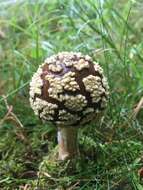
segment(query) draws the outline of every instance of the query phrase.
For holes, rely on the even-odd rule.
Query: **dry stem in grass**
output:
[[[2,126],[5,121],[9,121],[13,123],[16,127],[17,128],[16,133],[17,137],[26,144],[28,143],[29,145],[28,140],[24,131],[24,129],[23,125],[16,115],[13,111],[13,106],[8,104],[7,100],[5,96],[3,96],[6,108],[7,108],[7,112],[6,114],[0,122],[0,127]]]
[[[140,111],[143,107],[143,97],[142,97],[135,108],[133,112],[133,118],[135,119]]]
[[[23,185],[25,186],[21,186],[20,185],[19,190],[31,190],[31,185],[27,184]]]
[[[0,31],[0,39],[5,39],[6,38],[5,34],[1,29]]]

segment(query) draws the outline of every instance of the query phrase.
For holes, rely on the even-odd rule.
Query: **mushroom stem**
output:
[[[64,160],[72,158],[79,153],[78,149],[77,138],[77,127],[76,129],[73,127],[59,127],[58,130],[58,137],[59,153],[59,160]]]

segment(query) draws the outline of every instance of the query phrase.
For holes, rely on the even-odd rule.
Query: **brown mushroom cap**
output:
[[[108,85],[105,77],[104,77],[102,68],[95,62],[92,61],[92,58],[87,55],[85,56],[80,53],[68,52],[61,52],[46,59],[44,63],[40,65],[37,71],[33,76],[32,80],[30,84],[30,102],[33,109],[36,115],[38,115],[40,119],[52,122],[58,126],[79,126],[87,123],[94,119],[106,106],[107,101],[108,97]]]

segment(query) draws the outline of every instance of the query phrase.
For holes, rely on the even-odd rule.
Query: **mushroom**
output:
[[[45,121],[52,122],[58,129],[59,160],[63,160],[72,158],[78,155],[77,132],[78,128],[87,124],[91,121],[95,120],[99,114],[105,109],[107,103],[108,95],[108,84],[106,79],[103,74],[103,71],[99,64],[93,61],[91,57],[78,52],[61,52],[46,59],[42,65],[40,65],[37,71],[33,76],[30,85],[30,103],[36,115],[41,119]]]

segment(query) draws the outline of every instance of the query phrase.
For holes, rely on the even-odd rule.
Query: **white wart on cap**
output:
[[[85,56],[80,53],[70,52],[61,52],[46,59],[44,63],[40,65],[37,71],[33,76],[32,80],[30,84],[30,102],[35,114],[39,116],[39,118],[53,123],[58,126],[78,126],[83,125],[87,123],[96,118],[96,117],[101,111],[105,109],[108,97],[108,85],[105,77],[104,77],[102,68],[95,62],[92,61],[92,58],[87,55]]]

